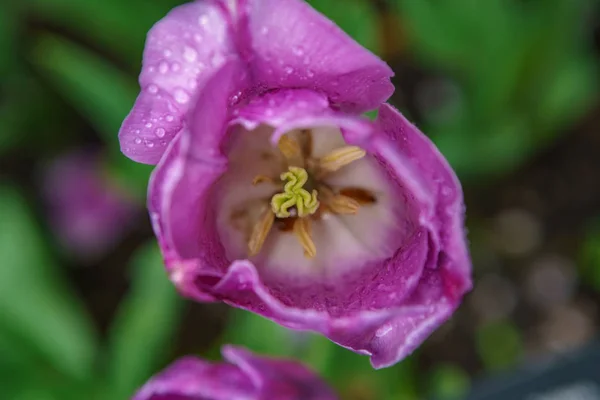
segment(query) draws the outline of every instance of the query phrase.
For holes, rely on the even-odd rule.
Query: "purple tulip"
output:
[[[118,186],[103,174],[101,159],[96,152],[79,150],[60,156],[44,169],[42,177],[42,186],[48,209],[50,224],[62,246],[75,256],[81,259],[92,260],[102,255],[117,243],[132,225],[141,208],[122,187]]]
[[[297,362],[285,360],[260,357],[240,347],[226,346],[222,348],[222,354],[228,363],[216,364],[193,357],[187,357],[180,359],[145,384],[133,398],[133,400],[325,400],[336,400],[337,396],[315,373]]]
[[[242,0],[234,1],[200,1],[178,7],[154,27],[149,34],[140,82],[143,90],[119,135],[124,153],[138,162],[159,163],[150,181],[148,207],[170,276],[183,295],[201,301],[221,301],[265,316],[289,328],[318,331],[344,347],[369,356],[375,368],[392,365],[414,350],[433,330],[449,318],[471,286],[471,267],[464,234],[464,208],[460,184],[450,167],[431,142],[392,107],[380,104],[391,95],[390,68],[382,61],[358,45],[331,22],[300,0]],[[378,107],[379,118],[372,123],[359,114]]]

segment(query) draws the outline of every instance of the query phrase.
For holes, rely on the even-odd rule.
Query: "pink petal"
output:
[[[435,201],[434,213],[428,217],[430,221],[430,230],[434,246],[440,249],[440,254],[434,258],[443,257],[448,259],[447,268],[456,276],[456,296],[459,297],[471,288],[471,263],[467,248],[466,233],[464,228],[465,210],[461,186],[459,181],[449,164],[433,143],[395,109],[389,105],[385,104],[380,107],[377,122],[381,131],[386,137],[397,157],[402,157],[410,163],[413,173],[419,176],[423,186]]]
[[[142,387],[132,400],[273,400],[336,400],[337,396],[315,373],[299,363],[291,360],[269,358],[258,356],[243,348],[228,345],[221,348],[225,363],[212,363],[190,356],[182,358],[154,377]]]
[[[298,0],[250,0],[240,2],[247,13],[248,34],[241,30],[240,47],[247,49],[252,75],[257,86],[264,89],[281,88],[306,88],[325,93],[334,105],[347,112],[363,112],[375,108],[390,97],[394,89],[390,81],[393,72],[386,63],[357,43],[331,21],[309,6],[306,2]]]
[[[136,161],[149,164],[156,164],[165,151],[168,144],[185,125],[185,114],[195,103],[198,91],[209,77],[230,57],[236,57],[229,29],[229,23],[219,3],[211,0],[206,0],[185,4],[174,9],[150,30],[145,47],[142,71],[139,80],[142,90],[132,110],[124,122],[119,133],[119,137],[124,154]]]

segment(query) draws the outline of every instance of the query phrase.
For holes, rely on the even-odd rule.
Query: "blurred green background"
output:
[[[367,361],[318,337],[286,331],[263,319],[219,305],[192,304],[178,297],[166,277],[143,205],[150,167],[134,164],[119,153],[117,131],[135,98],[146,31],[180,0],[3,0],[0,4],[0,274],[0,399],[18,400],[73,399],[126,399],[152,374],[180,355],[194,353],[217,359],[221,343],[239,343],[262,353],[298,357],[313,366],[348,400],[461,399],[476,380],[555,354],[569,352],[600,336],[600,0],[343,0],[309,0],[362,44],[383,57],[394,68],[396,92],[390,100],[434,140],[459,174],[464,186],[476,284],[458,313],[407,360],[392,368],[374,372]],[[79,187],[83,182],[128,207],[131,220],[126,224],[101,215],[102,204],[91,207],[92,200],[69,197],[69,185]],[[56,163],[84,150],[95,154],[89,166],[65,168],[88,174],[72,185],[67,174],[49,177]]]

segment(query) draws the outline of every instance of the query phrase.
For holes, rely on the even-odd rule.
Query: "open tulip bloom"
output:
[[[150,182],[148,205],[152,221],[170,277],[182,294],[199,301],[219,301],[263,315],[289,328],[316,331],[348,349],[370,356],[374,368],[392,365],[414,350],[433,330],[449,318],[471,286],[471,269],[464,231],[464,207],[460,184],[448,164],[432,143],[391,106],[382,103],[393,93],[390,68],[301,0],[203,0],[176,7],[149,31],[140,81],[142,91],[119,133],[123,153],[135,161],[157,165]],[[378,118],[373,123],[360,114],[378,108]]]
[[[190,356],[178,360],[166,369],[154,377],[141,388],[132,400],[329,400],[336,400],[338,396],[313,372],[295,361],[260,357],[243,348],[225,345],[222,350],[226,363],[213,363]]]

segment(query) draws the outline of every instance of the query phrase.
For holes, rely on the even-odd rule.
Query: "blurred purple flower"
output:
[[[376,368],[392,365],[411,352],[456,309],[464,293],[471,288],[471,269],[464,233],[464,208],[461,188],[456,176],[432,143],[391,106],[381,104],[392,92],[389,67],[300,0],[248,0],[195,2],[176,8],[150,31],[140,80],[143,90],[120,132],[122,151],[137,162],[158,163],[150,182],[148,207],[171,279],[185,296],[201,301],[221,301],[255,312],[290,328],[313,330],[356,352],[372,356],[372,363]],[[375,123],[361,117],[360,112],[379,107],[379,115]]]
[[[62,246],[80,259],[93,259],[103,254],[119,241],[131,226],[135,216],[139,215],[140,207],[126,193],[123,189],[113,184],[103,174],[101,160],[95,152],[78,151],[60,156],[44,169],[42,178],[44,196],[48,207],[50,223]]]
[[[334,400],[338,397],[315,373],[297,362],[285,360],[260,357],[240,347],[226,346],[221,351],[227,363],[218,364],[212,363],[193,357],[186,357],[178,360],[143,386],[132,400],[296,400]]]

